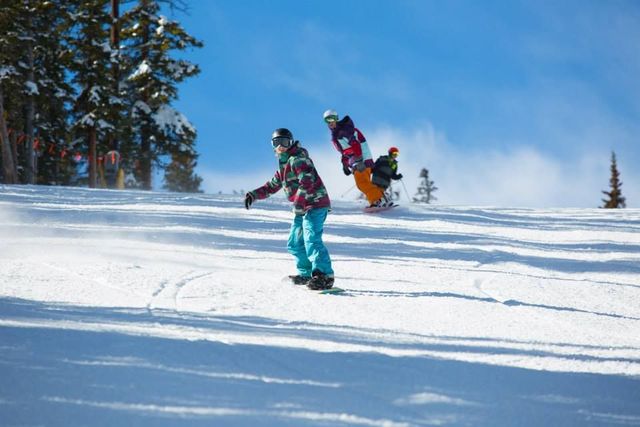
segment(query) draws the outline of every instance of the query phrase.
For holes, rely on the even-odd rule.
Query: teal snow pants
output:
[[[316,208],[308,211],[303,215],[295,215],[291,228],[287,246],[288,252],[292,254],[296,259],[296,265],[299,275],[306,277],[310,277],[315,269],[327,275],[332,276],[334,275],[329,254],[322,240],[323,228],[328,212],[328,208]]]

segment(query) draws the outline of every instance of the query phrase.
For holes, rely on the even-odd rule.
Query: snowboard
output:
[[[303,287],[308,290],[319,294],[340,294],[345,292],[345,290],[344,289],[333,286],[334,287],[328,289],[314,290],[307,288],[306,284],[303,284],[295,283],[291,280],[291,276],[286,276],[281,280],[291,283],[295,286],[299,287]]]
[[[386,211],[396,207],[400,205],[394,204],[392,204],[387,206],[381,207],[366,207],[362,210],[366,213],[376,213]]]
[[[310,291],[315,292],[321,294],[331,294],[329,295],[341,294],[345,292],[345,290],[334,286],[334,287],[328,289],[318,290],[313,290],[309,289]]]

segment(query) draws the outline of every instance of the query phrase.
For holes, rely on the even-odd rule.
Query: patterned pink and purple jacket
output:
[[[309,157],[307,150],[296,144],[279,156],[279,167],[272,179],[260,187],[250,192],[256,199],[264,199],[284,188],[285,193],[289,201],[293,203],[293,209],[296,214],[303,214],[314,208],[330,208],[330,200],[326,189],[312,161]]]

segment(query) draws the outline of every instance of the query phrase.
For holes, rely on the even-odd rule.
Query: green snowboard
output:
[[[332,287],[332,288],[314,291],[321,294],[340,294],[345,292],[345,290],[341,288],[336,287]]]

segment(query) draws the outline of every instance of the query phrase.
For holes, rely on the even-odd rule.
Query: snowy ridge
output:
[[[0,425],[302,425],[369,425],[373,426],[454,425],[640,425],[640,225],[640,210],[475,208],[407,205],[376,215],[363,215],[358,203],[335,201],[325,227],[325,239],[333,259],[337,285],[347,290],[344,296],[324,296],[281,281],[295,269],[285,246],[291,219],[290,205],[279,197],[257,202],[251,210],[245,210],[240,197],[0,185]]]

